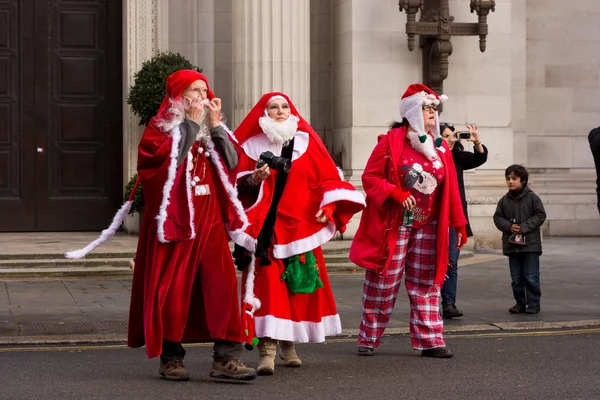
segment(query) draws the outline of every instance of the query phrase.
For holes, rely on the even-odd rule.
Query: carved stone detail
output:
[[[411,52],[414,48],[416,34],[420,36],[420,43],[423,53],[423,82],[437,93],[443,93],[443,81],[448,77],[448,59],[452,52],[451,36],[469,36],[480,35],[480,50],[485,52],[488,29],[487,16],[490,11],[495,11],[495,0],[471,0],[471,12],[476,12],[478,16],[478,23],[455,23],[454,18],[450,13],[448,0],[430,0],[426,2],[422,0],[399,0],[399,11],[405,10],[407,14],[406,32],[408,39],[408,47]],[[416,13],[422,9],[420,21],[416,22]]]

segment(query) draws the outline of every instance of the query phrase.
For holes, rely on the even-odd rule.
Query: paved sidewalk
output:
[[[553,238],[544,239],[545,252],[541,260],[542,312],[537,315],[511,315],[506,311],[513,303],[507,259],[497,255],[479,254],[461,261],[457,304],[465,313],[465,317],[446,322],[446,330],[474,330],[509,329],[579,325],[600,325],[600,238]],[[131,283],[130,279],[62,279],[8,280],[0,283],[0,343],[123,340],[127,327]],[[348,274],[332,274],[331,280],[345,334],[355,334],[360,321],[363,273]],[[387,333],[408,332],[408,304],[406,292],[402,289]],[[36,247],[40,253],[57,251],[53,248],[64,242],[46,243],[47,249]],[[15,243],[13,248],[24,248],[23,244]],[[344,247],[338,242],[335,246]]]

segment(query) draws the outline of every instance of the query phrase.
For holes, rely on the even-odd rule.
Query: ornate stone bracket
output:
[[[405,10],[407,14],[406,33],[408,37],[408,47],[410,51],[414,50],[416,36],[420,35],[420,46],[423,51],[423,82],[439,94],[443,93],[443,81],[448,77],[449,64],[448,59],[452,52],[451,36],[473,36],[478,35],[480,39],[480,51],[484,52],[486,48],[486,39],[488,32],[487,17],[490,11],[495,11],[495,0],[470,0],[471,12],[476,12],[478,16],[478,23],[462,23],[454,22],[454,17],[450,15],[449,4],[448,0],[399,0],[399,11]],[[421,10],[421,19],[416,22],[416,13]]]

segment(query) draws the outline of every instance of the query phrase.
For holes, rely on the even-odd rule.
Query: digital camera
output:
[[[260,154],[256,167],[256,168],[260,168],[266,164],[272,169],[276,170],[280,172],[288,173],[291,167],[291,160],[277,156],[275,156],[271,151],[267,151]]]
[[[457,131],[456,134],[458,139],[466,139],[466,140],[470,139],[471,135],[472,134],[468,131]]]

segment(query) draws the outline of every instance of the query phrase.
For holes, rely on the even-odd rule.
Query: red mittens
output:
[[[466,229],[466,226],[460,226],[462,227],[455,228],[457,235],[461,233],[462,237],[460,247],[463,247],[468,241]]]
[[[411,196],[411,194],[403,191],[398,188],[394,188],[390,195],[390,196],[393,200],[399,204],[402,204],[407,198]]]
[[[333,222],[334,221],[333,216],[335,209],[336,208],[335,203],[331,203],[322,207],[321,210],[322,210],[324,215],[328,220]]]

